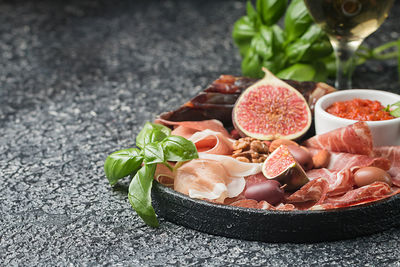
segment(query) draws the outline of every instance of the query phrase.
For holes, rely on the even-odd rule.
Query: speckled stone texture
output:
[[[274,244],[237,240],[205,234],[173,224],[160,218],[161,227],[157,229],[148,228],[137,216],[128,203],[125,189],[126,181],[113,189],[108,185],[102,169],[103,161],[109,152],[132,146],[134,138],[145,121],[152,120],[156,114],[175,108],[198,92],[221,73],[240,75],[240,58],[230,36],[233,22],[245,13],[244,1],[91,1],[87,0],[65,1],[11,1],[0,1],[0,266],[126,265],[135,266],[168,265],[202,265],[206,266],[249,265],[259,266],[324,265],[400,265],[400,229],[393,229],[371,236],[343,241],[312,244]],[[357,69],[354,81],[355,87],[384,89],[399,93],[396,60],[382,62],[370,62]],[[367,44],[374,45],[400,37],[400,6],[397,2],[391,16],[377,33],[367,40]]]

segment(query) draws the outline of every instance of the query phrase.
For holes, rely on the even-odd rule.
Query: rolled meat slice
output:
[[[321,177],[325,179],[328,183],[327,195],[332,196],[342,195],[350,190],[352,190],[354,185],[355,185],[354,180],[353,174],[350,169],[345,169],[338,171],[334,171],[324,168],[320,169],[315,169],[305,172],[310,180],[313,180]]]
[[[328,181],[324,178],[320,177],[309,182],[302,187],[287,198],[286,197],[286,202],[291,203],[295,203],[312,201],[316,204],[322,204],[325,199],[328,191],[329,185]]]
[[[230,137],[230,135],[221,122],[215,119],[206,120],[200,121],[178,121],[180,122],[166,120],[164,119],[158,118],[153,122],[167,126],[173,126],[175,127],[171,134],[181,136],[187,138],[194,134],[194,133],[198,131],[202,131],[207,129],[212,131],[219,132],[226,137]]]
[[[375,147],[374,149],[375,155],[386,158],[391,162],[391,166],[388,172],[392,177],[392,181],[395,186],[400,187],[400,146],[383,146],[381,147]]]

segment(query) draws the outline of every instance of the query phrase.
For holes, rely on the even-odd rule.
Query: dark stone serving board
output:
[[[360,206],[324,211],[274,211],[253,209],[214,204],[206,201],[194,199],[154,181],[152,193],[154,207],[159,215],[172,222],[206,233],[242,239],[269,242],[286,242],[299,243],[328,241],[352,238],[375,233],[391,228],[400,224],[400,195],[396,195],[387,199]]]

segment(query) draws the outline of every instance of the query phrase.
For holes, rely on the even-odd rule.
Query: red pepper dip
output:
[[[326,109],[327,112],[333,115],[343,118],[362,121],[377,121],[393,119],[394,117],[390,115],[390,113],[384,110],[385,107],[381,105],[380,101],[375,101],[364,99],[359,99],[357,98],[352,100],[346,101],[336,102],[334,103]]]

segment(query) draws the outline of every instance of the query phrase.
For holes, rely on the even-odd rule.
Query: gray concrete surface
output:
[[[107,154],[118,149],[132,146],[134,138],[145,121],[152,120],[156,114],[176,107],[194,95],[221,74],[240,74],[240,57],[230,38],[232,23],[244,13],[244,2],[240,1],[61,1],[0,1],[0,266],[53,266],[110,265],[115,266],[192,265],[217,266],[240,265],[248,266],[337,265],[375,266],[380,265],[400,266],[400,228],[392,229],[376,235],[343,241],[312,244],[274,244],[237,240],[205,234],[173,224],[161,219],[161,227],[156,229],[147,228],[130,207],[125,192],[118,187],[112,189],[107,183],[102,167]],[[370,62],[357,69],[354,81],[355,87],[384,89],[400,93],[395,60],[383,62]],[[367,43],[373,45],[400,38],[400,6],[397,2],[390,17],[378,32],[368,39]]]

